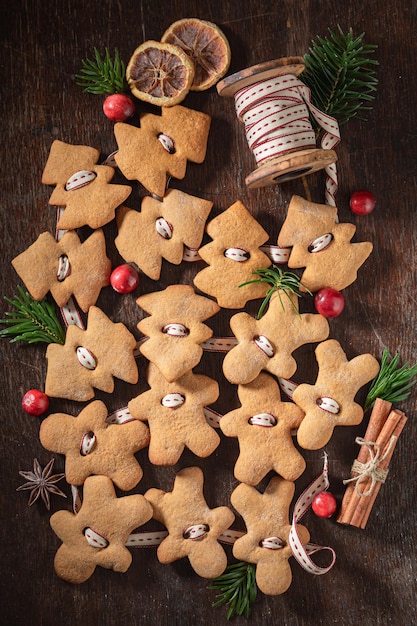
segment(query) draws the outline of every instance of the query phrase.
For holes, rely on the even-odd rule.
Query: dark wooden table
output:
[[[345,290],[346,306],[342,316],[330,321],[330,336],[340,341],[349,358],[366,351],[380,358],[384,347],[401,355],[402,362],[416,360],[416,242],[415,214],[417,203],[415,106],[417,81],[414,68],[416,21],[416,3],[400,0],[389,7],[386,0],[301,2],[260,0],[203,4],[195,1],[78,0],[31,2],[0,2],[1,56],[1,181],[0,194],[2,231],[0,293],[11,298],[20,282],[9,261],[26,248],[44,231],[54,232],[56,215],[48,200],[51,190],[40,179],[53,139],[94,146],[105,156],[116,148],[111,122],[102,115],[100,97],[84,94],[74,80],[82,59],[91,56],[93,48],[117,47],[125,61],[143,40],[160,38],[165,29],[178,18],[194,16],[213,21],[223,28],[232,48],[231,72],[281,56],[303,55],[316,35],[326,36],[329,28],[353,29],[354,34],[366,33],[365,42],[377,44],[379,84],[376,99],[366,121],[352,120],[342,128],[342,140],[337,149],[340,188],[336,196],[340,220],[356,224],[358,241],[373,241],[374,250],[354,284]],[[126,575],[100,569],[85,583],[75,587],[57,578],[52,562],[60,543],[48,524],[50,515],[40,501],[29,509],[26,494],[15,490],[23,482],[18,470],[30,470],[36,457],[43,466],[55,455],[55,471],[63,471],[64,459],[43,449],[38,439],[40,419],[25,415],[19,403],[28,388],[43,388],[46,372],[45,345],[11,344],[2,339],[0,347],[2,364],[0,508],[1,512],[1,624],[8,626],[174,624],[178,625],[226,623],[225,608],[212,608],[214,593],[207,589],[208,581],[195,575],[186,559],[166,566],[156,560],[156,549],[133,549],[133,562]],[[388,481],[383,486],[366,530],[342,526],[331,520],[320,520],[309,513],[304,520],[315,544],[332,546],[338,556],[334,568],[325,576],[312,576],[292,562],[293,582],[287,593],[276,597],[258,596],[248,623],[298,625],[410,624],[415,622],[416,449],[415,392],[400,407],[410,418],[395,452]],[[292,194],[305,195],[301,180],[253,191],[245,187],[244,178],[255,167],[231,100],[219,97],[215,89],[189,95],[183,104],[213,116],[206,159],[202,165],[189,164],[185,178],[171,185],[214,202],[212,217],[240,199],[270,234],[270,243],[275,243]],[[170,490],[177,469],[197,464],[206,474],[205,495],[210,506],[226,504],[236,483],[232,471],[237,452],[237,441],[222,437],[221,446],[205,461],[186,452],[175,467],[150,467],[145,449],[137,455],[144,468],[144,478],[133,492],[144,493],[151,485]],[[177,267],[165,265],[159,282],[144,278],[136,294],[121,298],[108,287],[97,303],[116,320],[123,321],[134,334],[141,315],[133,295],[162,288],[173,282],[191,282],[196,267],[183,263]],[[364,434],[365,424],[337,430],[327,446],[331,487],[339,502],[344,492],[343,482],[357,453],[355,437]],[[235,391],[221,376],[221,355],[204,355],[201,370],[220,381],[221,395],[214,407],[222,414],[236,406]],[[370,216],[356,216],[349,210],[349,194],[364,187],[374,191],[378,205]],[[97,393],[111,411],[124,405],[140,389],[116,381],[115,394]],[[322,452],[306,452],[307,470],[296,483],[297,495],[321,469]],[[324,178],[321,172],[308,178],[313,200],[322,204]],[[49,412],[78,413],[78,403],[53,399]],[[214,335],[230,334],[228,323],[232,311],[213,319]],[[112,243],[116,230],[112,223],[106,228],[113,265],[121,262]],[[312,366],[312,347],[300,351],[301,372]],[[70,506],[68,485],[68,501],[53,495],[51,512]],[[136,186],[129,205],[138,208],[142,192]],[[238,515],[235,527],[245,528]]]

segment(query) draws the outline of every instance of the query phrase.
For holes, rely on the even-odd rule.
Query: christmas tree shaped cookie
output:
[[[216,298],[220,306],[224,308],[242,308],[248,300],[264,297],[266,292],[265,285],[257,283],[238,287],[253,278],[253,273],[256,269],[269,267],[271,263],[270,259],[259,248],[267,241],[269,236],[241,202],[237,201],[226,210],[207,224],[206,231],[213,241],[202,247],[199,251],[200,256],[209,266],[200,271],[194,278],[194,284],[199,290]]]
[[[158,560],[162,563],[169,563],[188,556],[191,566],[198,575],[205,578],[212,578],[221,574],[227,566],[227,556],[218,541],[219,537],[229,528],[234,519],[234,515],[228,507],[222,506],[210,510],[204,498],[203,491],[204,476],[201,469],[197,467],[188,467],[178,472],[172,492],[165,492],[159,489],[153,488],[145,492],[145,497],[152,505],[154,518],[166,526],[169,534],[159,546],[157,552]]]
[[[203,350],[200,344],[208,340],[213,334],[211,329],[202,322],[212,316],[219,311],[218,305],[210,299],[196,294],[190,285],[171,285],[162,291],[145,294],[137,299],[137,304],[151,315],[138,322],[138,328],[148,339],[140,345],[140,351],[147,359],[156,364],[168,382],[173,382],[189,371],[200,362]]]
[[[275,291],[271,298],[267,312],[258,320],[244,312],[238,313],[231,318],[230,323],[231,328],[239,343],[226,354],[223,363],[223,371],[227,379],[234,384],[247,384],[254,380],[263,369],[278,377],[289,378],[296,372],[297,365],[292,353],[298,348],[304,344],[322,341],[328,337],[329,327],[327,320],[321,315],[308,313],[300,314],[298,310],[298,299],[296,295],[282,291]]]
[[[207,376],[194,374],[190,371],[174,382],[168,383],[154,364],[149,363],[147,379],[150,389],[142,393],[128,403],[128,410],[137,420],[148,421],[151,437],[149,449],[149,458],[151,463],[159,465],[173,465],[178,461],[185,447],[189,448],[193,453],[200,457],[207,457],[216,449],[220,442],[220,438],[214,429],[207,423],[204,412],[204,407],[213,403],[217,400],[219,393],[218,383]]]
[[[42,183],[50,185],[65,185],[68,180],[78,171],[89,171],[93,170],[99,159],[100,153],[97,149],[87,146],[69,144],[59,140],[54,140],[51,146],[49,154],[42,176]]]
[[[293,196],[289,205],[287,216],[278,237],[278,245],[284,247],[292,247],[288,263],[290,268],[305,268],[301,278],[301,290],[306,288],[313,292],[325,287],[330,287],[339,291],[356,281],[358,268],[363,264],[370,254],[373,247],[371,242],[350,243],[356,229],[355,225],[347,223],[339,223],[335,221],[337,211],[336,207],[312,203],[298,196]]]
[[[231,502],[234,508],[243,516],[247,529],[247,534],[237,539],[233,547],[233,554],[237,559],[251,563],[256,564],[256,581],[259,588],[263,593],[270,595],[276,595],[284,593],[292,583],[292,574],[289,560],[292,555],[292,551],[288,540],[291,527],[289,521],[289,508],[295,491],[294,483],[277,476],[272,478],[263,494],[254,487],[242,483],[233,492],[231,496]],[[297,525],[297,532],[301,541],[305,545],[309,540],[309,532],[303,525]]]
[[[301,475],[305,468],[305,461],[301,455],[294,446],[291,435],[291,431],[299,426],[304,415],[303,411],[292,402],[281,402],[279,386],[271,376],[261,373],[253,382],[246,385],[239,385],[238,392],[241,407],[226,414],[220,419],[220,428],[226,436],[238,438],[240,451],[234,470],[235,477],[241,482],[255,486],[264,478],[269,471],[274,470],[287,480],[295,480]]]
[[[362,354],[349,361],[337,340],[329,340],[317,345],[316,354],[319,370],[315,385],[303,384],[298,385],[293,393],[293,400],[306,413],[297,432],[297,439],[300,446],[305,449],[316,450],[327,444],[333,433],[334,428],[341,425],[350,426],[359,424],[362,420],[364,412],[361,406],[355,402],[355,397],[359,389],[374,378],[378,374],[380,366],[377,360],[371,354]]]
[[[184,253],[184,246],[193,249],[200,247],[206,221],[212,206],[212,202],[196,197],[174,189],[169,189],[162,202],[147,195],[142,201],[140,212],[123,207],[117,210],[118,235],[115,240],[115,244],[122,257],[128,262],[133,262],[148,276],[154,280],[158,280],[160,275],[162,259],[177,265],[182,261]]]
[[[97,306],[91,306],[88,315],[87,330],[82,329],[75,325],[70,325],[67,330],[65,345],[49,344],[46,353],[48,363],[45,387],[46,394],[50,396],[70,399],[78,401],[85,401],[94,397],[94,387],[110,394],[114,389],[114,377],[118,378],[130,383],[136,383],[138,379],[138,372],[133,352],[136,345],[136,340],[123,323],[113,323]]]
[[[82,244],[75,231],[69,231],[58,241],[48,232],[42,233],[34,243],[25,251],[12,260],[12,264],[24,283],[32,297],[36,300],[41,300],[49,291],[59,307],[63,307],[73,294],[81,309],[86,313],[96,302],[102,287],[108,285],[111,268],[111,263],[106,254],[105,238],[102,230],[98,229],[91,234]]]
[[[151,193],[163,199],[167,184],[167,176],[179,179],[184,178],[186,172],[187,160],[197,163],[202,163],[205,157],[211,118],[206,114],[178,105],[171,107],[163,107],[160,116],[144,112],[140,117],[140,128],[124,123],[116,123],[114,129],[118,150],[115,157],[118,167],[126,178],[130,180],[137,180]]]

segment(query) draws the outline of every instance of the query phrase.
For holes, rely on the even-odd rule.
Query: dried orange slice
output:
[[[216,24],[195,18],[185,18],[175,22],[166,30],[161,39],[162,42],[173,44],[183,49],[193,61],[195,66],[195,73],[194,80],[191,86],[192,91],[202,91],[216,84],[226,73],[230,65],[231,57],[230,47],[227,38]]]
[[[126,71],[126,78],[133,95],[139,99],[160,106],[172,106],[181,102],[188,93],[194,78],[194,65],[192,60],[180,47],[171,44],[148,40],[141,44],[134,52],[128,63]]]

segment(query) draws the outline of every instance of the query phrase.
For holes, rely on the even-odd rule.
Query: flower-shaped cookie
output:
[[[119,150],[115,155],[115,159],[119,168],[125,177],[130,180],[138,180],[151,194],[155,194],[160,198],[164,197],[167,184],[167,175],[179,179],[184,178],[186,172],[187,160],[197,163],[202,163],[205,159],[208,136],[211,120],[207,114],[178,105],[171,107],[162,107],[161,115],[155,115],[151,113],[143,113],[140,117],[140,129],[128,123],[115,123],[114,131]]]
[[[349,361],[337,340],[328,340],[318,345],[315,351],[319,369],[315,385],[299,384],[293,393],[293,400],[306,413],[297,433],[297,439],[300,446],[305,449],[314,450],[321,448],[328,443],[336,426],[346,426],[357,425],[362,421],[364,412],[362,407],[353,400],[359,389],[374,378],[378,374],[380,367],[378,361],[370,354],[362,354]]]
[[[203,486],[204,478],[202,470],[197,467],[188,467],[178,472],[172,492],[165,492],[159,489],[153,488],[145,492],[145,498],[153,505],[153,517],[166,526],[169,534],[159,546],[157,552],[158,560],[162,563],[168,563],[187,557],[196,573],[203,578],[214,578],[223,572],[227,564],[227,558],[223,549],[218,542],[219,537],[228,529],[234,520],[234,515],[228,507],[222,506],[210,510],[203,496]]]
[[[13,259],[12,264],[24,283],[32,297],[36,300],[41,300],[50,291],[58,306],[63,307],[73,294],[82,310],[86,313],[96,302],[102,287],[108,285],[111,268],[111,261],[107,258],[104,232],[100,229],[95,231],[82,244],[75,231],[69,231],[58,241],[48,232],[42,233],[34,243],[25,251]]]
[[[254,283],[239,287],[244,283],[253,279],[253,272],[258,269],[270,267],[272,261],[259,249],[268,239],[268,234],[260,225],[241,202],[237,201],[226,210],[207,224],[206,231],[213,241],[203,246],[199,251],[200,256],[209,266],[201,270],[194,278],[194,284],[199,290],[216,298],[220,306],[224,308],[242,308],[248,300],[264,297],[266,293],[265,283]]]
[[[266,475],[269,471],[274,470],[287,480],[294,480],[300,476],[305,468],[305,461],[301,455],[294,446],[291,435],[291,430],[298,427],[304,415],[303,411],[292,402],[282,402],[279,387],[275,380],[267,374],[260,374],[254,381],[246,385],[240,385],[237,392],[242,406],[226,414],[220,419],[220,428],[225,435],[231,437],[237,437],[239,441],[240,453],[234,468],[234,475],[241,482],[251,485],[257,485]]]
[[[184,245],[191,249],[196,249],[200,246],[206,221],[212,206],[212,202],[190,195],[178,190],[169,189],[162,202],[149,196],[143,198],[140,212],[123,207],[118,208],[116,215],[118,228],[118,235],[115,240],[115,244],[122,257],[128,262],[134,262],[148,276],[154,280],[159,280],[163,258],[176,266],[182,261],[184,254]]]
[[[143,495],[131,495],[117,498],[111,479],[105,476],[91,476],[86,479],[83,490],[83,502],[77,514],[62,510],[58,511],[51,516],[50,523],[53,530],[63,542],[56,554],[54,564],[57,575],[69,583],[81,583],[87,580],[98,566],[118,572],[126,572],[132,562],[132,555],[125,545],[128,538],[132,531],[146,523],[152,516],[152,507]]]
[[[98,162],[100,155],[99,150],[88,146],[69,144],[59,140],[53,140],[48,157],[42,176],[42,183],[49,185],[65,184],[75,172],[80,170],[91,171]]]
[[[143,423],[134,420],[118,425],[109,425],[106,420],[108,412],[104,403],[100,401],[94,401],[85,407],[77,417],[62,413],[49,415],[41,424],[40,431],[40,440],[43,446],[50,451],[62,454],[66,456],[65,473],[67,482],[76,485],[82,485],[87,477],[93,474],[108,476],[121,489],[127,491],[134,488],[141,479],[143,474],[142,469],[133,454],[149,444],[149,430]]]
[[[329,326],[327,320],[319,314],[298,314],[298,296],[281,292],[275,292],[271,298],[267,312],[258,320],[244,312],[238,313],[231,318],[230,323],[231,328],[238,341],[238,345],[232,348],[226,355],[223,362],[223,371],[227,379],[234,384],[246,384],[254,380],[262,370],[266,370],[278,377],[289,378],[295,373],[297,366],[292,354],[296,349],[305,344],[321,341],[327,338],[329,333]]]
[[[140,345],[140,351],[147,359],[156,364],[168,382],[172,382],[182,376],[199,363],[203,350],[200,344],[208,340],[212,335],[212,330],[201,322],[219,312],[219,306],[211,300],[202,296],[196,295],[192,287],[188,285],[171,285],[162,291],[145,294],[136,300],[137,304],[150,315],[139,322],[137,327],[149,339]]]
[[[193,374],[191,370],[174,382],[168,383],[159,370],[154,364],[149,363],[147,380],[151,388],[137,396],[128,403],[128,409],[134,418],[148,422],[151,436],[149,450],[149,458],[152,463],[158,465],[174,465],[179,459],[185,446],[199,457],[208,457],[216,448],[221,440],[215,430],[207,423],[204,412],[204,407],[211,404],[217,400],[219,393],[218,383],[207,376]]]
[[[328,205],[312,203],[298,196],[292,196],[287,215],[278,237],[278,245],[284,247],[292,247],[287,265],[292,268],[305,268],[301,278],[300,289],[306,288],[314,292],[326,286],[340,291],[355,281],[359,267],[363,264],[370,254],[373,247],[371,242],[350,243],[356,229],[354,224],[336,222],[337,209]]]
[[[247,534],[237,539],[233,547],[233,554],[237,559],[256,564],[256,581],[259,588],[263,593],[270,595],[276,595],[284,593],[290,586],[292,579],[292,574],[289,559],[292,555],[292,551],[288,541],[290,529],[289,516],[289,509],[294,493],[294,483],[277,476],[272,478],[263,495],[254,487],[241,483],[233,492],[231,496],[231,503],[243,517],[247,528]],[[309,532],[303,525],[297,525],[297,532],[302,543],[306,544],[309,540]]]
[[[66,398],[78,401],[85,401],[94,397],[94,388],[110,393],[114,390],[114,377],[121,379],[132,384],[138,381],[138,371],[133,352],[136,345],[136,340],[123,323],[113,323],[97,306],[91,306],[88,315],[87,329],[84,330],[75,325],[70,325],[67,330],[65,345],[49,344],[46,353],[48,364],[45,387],[45,392],[52,397]]]

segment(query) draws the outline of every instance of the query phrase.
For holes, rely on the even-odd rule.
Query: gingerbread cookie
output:
[[[203,486],[204,478],[202,470],[197,467],[188,467],[178,472],[172,492],[165,492],[159,489],[153,488],[145,492],[145,497],[152,505],[154,518],[166,526],[169,534],[159,546],[157,552],[158,560],[162,563],[170,563],[187,556],[195,572],[203,578],[213,578],[221,574],[227,566],[227,557],[223,549],[218,542],[219,537],[229,528],[234,519],[234,515],[228,507],[222,506],[210,510],[203,496]]]
[[[301,455],[294,446],[291,434],[292,429],[298,428],[304,415],[303,411],[292,402],[281,402],[281,396],[278,384],[272,377],[266,374],[260,374],[254,381],[246,385],[239,385],[238,394],[241,407],[226,414],[220,419],[220,428],[227,437],[238,437],[240,452],[234,468],[234,476],[241,482],[251,485],[257,485],[272,469],[287,480],[295,480],[302,474],[305,468],[305,461]]]
[[[218,383],[207,376],[194,374],[190,371],[185,374],[174,382],[168,383],[159,370],[154,364],[150,363],[148,368],[147,379],[151,389],[142,393],[128,403],[128,410],[137,420],[148,421],[151,436],[149,450],[149,460],[155,465],[173,465],[178,461],[185,447],[189,448],[193,453],[200,457],[207,457],[216,449],[220,442],[220,438],[214,429],[207,423],[204,412],[204,407],[211,404],[217,400],[219,393]]]
[[[65,184],[77,171],[89,171],[93,170],[99,159],[101,153],[97,149],[87,146],[69,144],[59,140],[54,140],[51,146],[49,154],[42,176],[42,183],[49,185]]]
[[[276,595],[284,593],[292,583],[292,574],[289,560],[292,555],[292,551],[288,541],[290,529],[289,516],[289,508],[295,491],[294,483],[277,476],[272,478],[263,494],[254,487],[241,483],[233,492],[231,496],[231,503],[243,517],[247,528],[247,534],[237,539],[233,547],[233,554],[237,559],[256,564],[256,581],[260,590],[267,595]],[[309,540],[309,532],[304,526],[297,524],[297,530],[301,543],[306,544]]]
[[[169,189],[162,202],[147,195],[142,201],[140,212],[123,207],[119,208],[116,214],[117,218],[118,234],[115,240],[115,244],[122,257],[128,262],[134,262],[141,270],[145,274],[154,280],[159,280],[163,258],[176,266],[182,261],[184,254],[184,246],[193,249],[197,249],[201,243],[207,218],[212,207],[212,202],[190,195],[178,190]]]
[[[289,378],[295,373],[297,365],[292,353],[302,345],[324,340],[329,336],[329,326],[327,321],[322,315],[306,313],[301,315],[298,311],[298,299],[296,295],[277,291],[272,295],[267,312],[258,320],[245,312],[238,313],[231,318],[230,323],[231,328],[238,341],[238,345],[232,348],[226,355],[223,362],[223,371],[227,379],[233,384],[246,384],[254,380],[263,369],[278,377]]]
[[[237,201],[226,210],[207,224],[206,231],[213,241],[200,248],[199,255],[209,265],[195,276],[194,283],[199,290],[214,297],[222,308],[242,308],[248,300],[264,297],[267,289],[264,284],[256,283],[240,286],[244,283],[254,279],[253,272],[258,269],[270,267],[272,261],[259,249],[268,239],[268,234],[260,225],[241,202]]]
[[[25,251],[12,260],[12,265],[24,283],[32,297],[36,300],[41,300],[49,291],[60,308],[67,303],[71,296],[75,297],[82,311],[87,312],[91,306],[96,303],[102,287],[108,286],[111,269],[111,261],[106,255],[106,246],[103,231],[100,229],[95,231],[82,243],[75,231],[69,231],[58,241],[48,232],[42,233],[34,243]]]
[[[310,450],[316,450],[326,445],[330,439],[336,426],[350,426],[359,424],[363,418],[364,412],[362,407],[354,401],[356,395],[359,389],[369,382],[378,374],[380,367],[378,362],[371,354],[363,354],[348,360],[338,341],[330,339],[318,345],[315,351],[319,369],[315,385],[303,384],[298,385],[293,393],[293,401],[306,413],[297,433],[297,441],[302,448]]]
[[[186,172],[187,160],[197,163],[202,163],[205,158],[211,120],[210,115],[178,105],[170,107],[163,107],[160,116],[144,112],[140,117],[140,128],[124,123],[115,123],[114,131],[119,150],[115,155],[115,159],[120,170],[127,179],[139,181],[150,193],[163,199],[167,185],[167,176],[179,179],[184,178]]]
[[[219,306],[211,300],[202,296],[196,295],[192,287],[188,285],[170,285],[164,291],[150,293],[140,296],[135,302],[150,315],[139,322],[138,328],[148,339],[140,345],[140,351],[147,359],[156,364],[168,382],[173,382],[189,371],[200,362],[203,350],[200,344],[208,340],[212,335],[212,330],[202,322],[215,314],[219,311]]]
[[[52,397],[66,398],[78,401],[85,401],[94,397],[94,387],[110,394],[114,389],[114,377],[133,384],[138,381],[138,371],[133,352],[136,346],[136,340],[123,323],[113,323],[97,306],[91,306],[88,315],[87,330],[82,329],[75,325],[70,325],[67,330],[65,345],[49,344],[46,353],[48,364],[45,387],[46,394]]]
[[[83,492],[83,502],[80,509],[76,514],[63,510],[58,511],[51,516],[50,523],[53,530],[63,542],[55,556],[54,564],[57,575],[66,581],[72,583],[81,583],[90,578],[97,566],[120,572],[126,572],[132,562],[132,555],[125,545],[131,532],[145,523],[152,517],[152,507],[142,495],[137,494],[117,498],[111,479],[102,475],[89,477],[85,480]]]
[[[287,215],[278,237],[278,245],[284,247],[292,247],[288,263],[289,268],[305,268],[301,278],[300,289],[315,292],[324,287],[330,287],[338,291],[342,290],[356,280],[359,267],[363,264],[370,254],[373,247],[371,242],[350,243],[357,228],[352,224],[336,222],[337,208],[332,206],[313,203],[298,196],[293,196],[290,202]]]
[[[40,431],[40,441],[45,448],[53,452],[62,454],[66,456],[65,473],[67,482],[76,485],[82,485],[87,477],[93,474],[108,476],[122,490],[127,491],[134,488],[142,478],[143,472],[134,455],[149,444],[149,429],[143,424],[133,419],[120,425],[109,425],[106,420],[108,415],[107,409],[104,403],[100,401],[94,401],[85,407],[77,417],[61,413],[49,415],[41,424]]]

